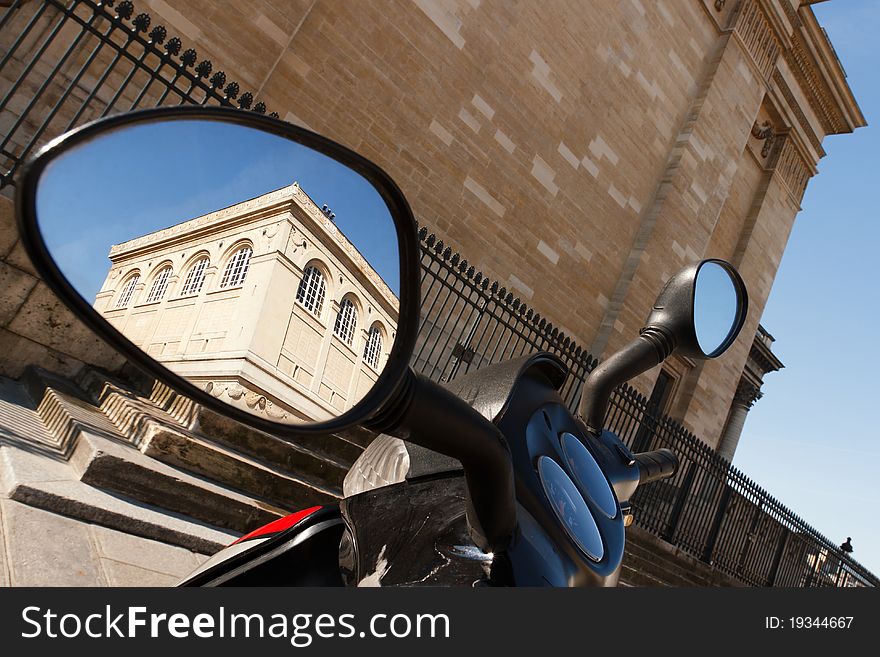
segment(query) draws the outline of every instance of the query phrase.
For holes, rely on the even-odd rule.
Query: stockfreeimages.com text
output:
[[[34,606],[25,607],[21,612],[25,627],[21,634],[23,638],[47,637],[52,638],[154,638],[166,636],[176,638],[228,638],[243,637],[287,639],[294,647],[307,647],[317,638],[403,638],[407,637],[450,638],[450,622],[447,614],[373,614],[359,631],[355,614],[322,614],[300,613],[296,614],[230,613],[222,606],[212,613],[152,613],[142,606],[126,607],[123,611],[113,610],[108,604],[102,612],[86,614],[68,612],[60,614],[52,610]]]

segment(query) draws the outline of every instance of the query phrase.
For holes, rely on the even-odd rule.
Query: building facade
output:
[[[810,0],[686,0],[514,3],[486,0],[395,0],[379,3],[341,3],[328,0],[282,4],[261,0],[208,12],[200,2],[171,6],[163,0],[143,0],[154,21],[178,36],[214,62],[236,63],[237,82],[284,119],[314,129],[378,162],[399,183],[420,221],[487,276],[497,280],[596,357],[603,358],[634,337],[663,282],[681,266],[703,257],[726,258],[739,268],[750,292],[750,312],[740,338],[722,360],[704,364],[676,358],[636,379],[636,388],[649,397],[661,378],[669,381],[665,410],[713,447],[718,447],[758,331],[758,324],[807,184],[824,154],[822,142],[827,135],[850,132],[865,123],[833,48],[813,13]],[[44,355],[40,328],[24,298],[12,301],[3,341],[45,361],[92,360],[89,339],[63,341]],[[134,102],[169,102],[141,73],[102,79],[80,121]],[[72,78],[91,52],[83,46],[62,67]],[[6,261],[21,264],[21,248],[11,248]]]
[[[207,554],[240,533],[281,513],[339,497],[343,475],[370,437],[338,436],[287,443],[224,421],[159,386],[145,387],[117,353],[86,330],[39,279],[18,238],[11,205],[14,169],[33,148],[77,124],[116,112],[159,104],[218,102],[269,112],[337,140],[378,163],[399,183],[419,220],[487,279],[494,279],[594,355],[605,357],[635,335],[663,282],[678,268],[702,257],[724,257],[738,266],[750,291],[750,314],[738,342],[718,363],[674,358],[634,381],[640,391],[719,452],[732,456],[743,421],[764,373],[780,367],[758,323],[807,184],[823,154],[823,138],[865,125],[844,71],[807,0],[556,0],[512,3],[500,0],[425,0],[204,3],[23,0],[0,10],[0,168],[0,376],[0,525],[7,538],[0,550],[0,584],[169,583],[194,565],[191,549]],[[152,354],[169,360],[199,346],[222,353],[232,336],[205,332],[194,312],[174,327],[132,324]],[[133,306],[165,288],[156,308],[176,309],[198,273],[198,252],[189,251],[158,285],[163,269],[144,268],[131,289]],[[738,563],[786,553],[805,536],[797,523],[776,534],[751,524]],[[222,283],[230,262],[247,251],[207,246],[203,288],[193,295],[202,310],[230,295]],[[321,346],[312,372],[280,345],[276,363],[285,375],[319,376]],[[109,307],[134,279],[125,270],[110,282]],[[343,299],[334,285],[324,312],[339,318]],[[342,377],[322,402],[348,404]],[[287,295],[305,279],[308,263],[296,261]],[[255,266],[261,234],[253,233],[248,266]],[[286,268],[261,251],[264,271]],[[230,366],[218,389],[242,378]],[[245,363],[252,343],[241,342],[234,353]],[[313,328],[326,345],[329,318]],[[149,153],[158,165],[173,153]],[[276,401],[262,392],[246,399]],[[641,561],[654,563],[663,546]],[[124,177],[99,184],[133,184]],[[44,541],[49,524],[57,541]],[[286,322],[297,312],[295,297]]]
[[[109,255],[111,266],[93,305],[108,321],[134,343],[177,374],[224,401],[265,418],[286,423],[324,421],[340,415],[362,399],[379,377],[396,334],[399,300],[328,215],[294,184],[111,247]]]

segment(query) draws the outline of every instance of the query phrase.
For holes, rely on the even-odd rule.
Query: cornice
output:
[[[772,135],[776,143],[769,158],[765,160],[765,168],[775,171],[779,175],[795,206],[799,207],[809,180],[817,171],[808,149],[796,130],[786,129]]]
[[[810,143],[815,151],[815,160],[821,159],[826,154],[820,139],[795,96],[781,71],[777,69],[773,74],[771,87],[771,95],[780,94],[781,98],[775,97],[774,102],[781,111],[783,105],[791,112],[799,127],[798,132],[804,136]]]
[[[751,347],[749,356],[762,371],[763,374],[777,371],[785,367],[781,360],[761,341],[756,338]]]
[[[766,81],[770,78],[780,52],[785,47],[778,26],[770,18],[761,0],[743,0],[737,9],[738,14],[735,16],[733,33],[740,41],[744,49],[749,55],[761,78]]]
[[[787,2],[780,2],[794,28],[790,47],[784,50],[784,58],[820,122],[825,134],[838,134],[851,132],[855,129],[866,125],[866,121],[846,80],[846,74],[824,30],[819,24],[810,7],[803,4],[798,11]]]

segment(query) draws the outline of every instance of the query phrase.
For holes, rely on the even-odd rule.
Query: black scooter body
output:
[[[568,373],[563,363],[552,354],[540,353],[478,370],[446,386],[500,428],[510,447],[516,481],[518,531],[506,553],[484,554],[471,540],[465,514],[465,482],[460,462],[406,442],[410,463],[406,480],[345,498],[338,507],[326,507],[271,539],[272,543],[251,553],[214,556],[217,563],[190,576],[182,585],[296,585],[301,584],[361,586],[614,586],[617,581],[624,548],[624,525],[619,503],[614,519],[594,511],[605,551],[598,562],[579,550],[559,523],[539,479],[535,462],[542,455],[564,463],[558,436],[566,431],[580,438],[601,465],[618,499],[624,506],[638,483],[638,468],[631,464],[631,454],[614,435],[606,431],[598,438],[589,436],[583,424],[574,418],[557,393]]]
[[[464,480],[459,462],[408,444],[411,462],[407,481],[344,499],[340,506],[348,528],[353,528],[356,564],[345,563],[351,585],[382,572],[381,585],[414,585],[427,584],[449,586],[504,585],[517,586],[616,586],[625,543],[623,517],[619,507],[614,518],[594,512],[604,543],[604,556],[598,561],[591,560],[573,543],[558,521],[541,484],[535,464],[542,454],[564,463],[558,436],[566,431],[580,438],[602,467],[616,495],[625,505],[638,483],[638,468],[630,464],[632,455],[612,433],[604,432],[599,438],[588,437],[584,425],[574,418],[557,393],[568,373],[563,363],[551,354],[540,353],[476,371],[447,386],[498,426],[510,446],[516,481],[518,531],[506,554],[484,555],[469,538],[465,518]]]
[[[338,563],[338,551],[344,526],[337,504],[318,508],[287,528],[276,532],[269,531],[273,523],[255,531],[253,538],[244,537],[214,555],[180,583],[180,587],[247,586],[344,586]],[[289,517],[302,516],[304,511]]]

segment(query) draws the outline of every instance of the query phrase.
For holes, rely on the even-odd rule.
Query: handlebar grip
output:
[[[640,477],[639,481],[639,485],[673,476],[676,472],[679,465],[679,461],[676,455],[670,450],[665,448],[636,454],[635,459],[638,465]]]

